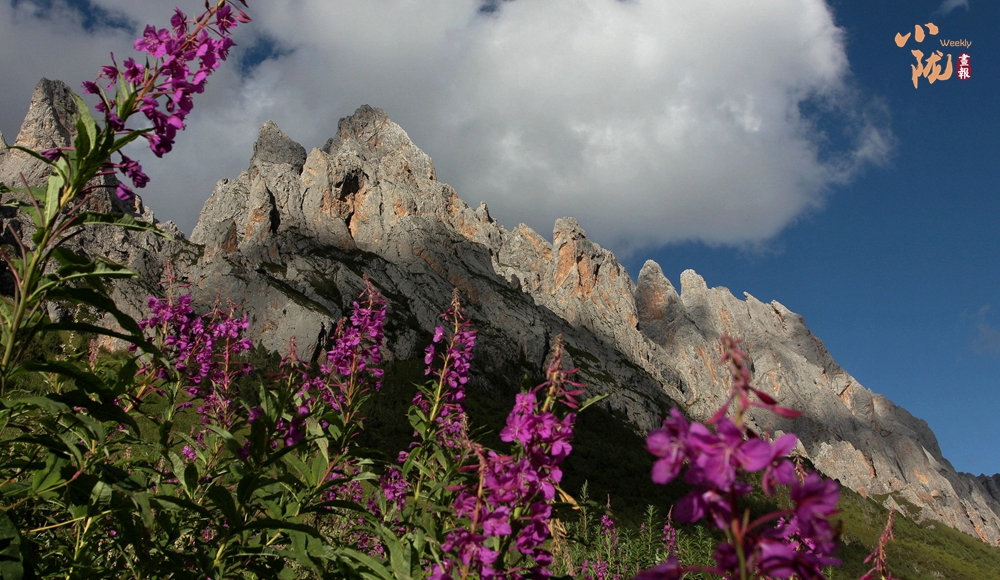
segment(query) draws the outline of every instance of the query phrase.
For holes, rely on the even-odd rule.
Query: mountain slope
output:
[[[612,253],[590,240],[574,218],[557,219],[551,243],[523,224],[510,232],[493,221],[485,204],[473,210],[448,186],[437,181],[433,163],[383,111],[366,106],[339,123],[337,135],[309,153],[269,122],[262,127],[248,169],[233,179],[222,179],[206,203],[190,241],[156,242],[135,235],[110,243],[95,236],[81,246],[93,254],[114,251],[122,263],[142,266],[143,282],[117,287],[115,296],[138,315],[143,296],[165,278],[167,260],[174,274],[191,285],[196,301],[204,306],[222,298],[246,308],[257,343],[284,352],[294,336],[300,353],[317,353],[368,277],[389,298],[388,357],[395,359],[417,358],[456,288],[481,334],[476,357],[483,365],[471,388],[492,389],[500,382],[516,385],[524,373],[538,374],[552,339],[560,333],[591,392],[611,393],[604,405],[624,413],[640,432],[652,428],[671,406],[680,406],[696,419],[706,419],[729,392],[718,339],[724,333],[740,338],[753,361],[754,381],[785,405],[805,411],[800,419],[788,420],[763,412],[750,414],[755,430],[797,433],[803,444],[797,449],[827,475],[863,495],[879,497],[917,519],[938,520],[992,544],[1000,542],[1000,504],[996,479],[957,473],[945,458],[926,423],[862,386],[837,364],[801,318],[777,302],[764,303],[747,294],[741,301],[724,288],[710,288],[693,270],[682,273],[679,293],[654,262],[646,262],[635,284]],[[66,139],[53,123],[27,123],[17,142]],[[37,89],[29,119],[53,115],[56,86]],[[0,153],[0,180],[12,178],[12,152]]]

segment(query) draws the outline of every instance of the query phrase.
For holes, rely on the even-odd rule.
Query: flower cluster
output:
[[[574,370],[561,369],[561,340],[557,342],[547,373],[547,381],[528,392],[519,394],[500,436],[502,440],[516,445],[513,455],[479,451],[479,476],[474,486],[466,487],[457,495],[453,505],[456,515],[470,522],[450,532],[441,548],[457,556],[457,561],[447,561],[434,569],[433,579],[451,578],[458,567],[475,572],[481,578],[501,577],[515,579],[523,578],[526,572],[535,578],[548,576],[552,555],[543,545],[550,537],[549,521],[552,515],[552,505],[562,474],[559,464],[569,455],[575,414],[571,412],[560,418],[552,411],[557,403],[576,407],[573,397],[580,390],[567,391],[567,386],[581,386],[567,378]],[[496,548],[504,537],[513,540],[511,548],[535,563],[530,569],[515,568],[497,572],[495,563],[501,554]]]
[[[886,525],[873,552],[867,556],[864,562],[872,564],[872,568],[862,576],[859,580],[899,580],[890,573],[887,566],[886,547],[893,538],[893,528],[895,511],[890,509]]]
[[[675,557],[679,555],[678,538],[678,530],[673,526],[672,517],[672,507],[663,526],[662,546],[664,551],[668,557]]]
[[[657,458],[652,471],[653,482],[664,484],[674,480],[686,464],[684,480],[694,488],[675,505],[677,521],[691,524],[707,516],[711,524],[726,532],[728,541],[719,545],[714,557],[718,566],[712,572],[740,577],[740,571],[751,571],[776,578],[790,578],[793,574],[803,579],[823,579],[822,568],[839,562],[831,556],[835,548],[833,528],[827,518],[836,513],[839,485],[811,472],[800,482],[793,464],[786,458],[796,444],[795,435],[787,434],[774,441],[767,441],[750,432],[743,424],[743,415],[750,406],[766,407],[786,417],[797,416],[797,412],[777,406],[773,398],[751,387],[746,355],[739,349],[735,340],[725,336],[723,362],[729,363],[733,384],[731,395],[709,422],[715,429],[700,423],[689,423],[677,409],[671,409],[671,417],[647,436],[647,449]],[[780,513],[767,515],[750,522],[740,514],[738,501],[753,489],[740,475],[762,471],[762,488],[767,495],[772,494],[776,486],[788,486],[795,508]],[[669,562],[643,574],[643,578],[680,578],[685,570]],[[782,515],[791,517],[776,527],[763,525]],[[738,403],[734,420],[725,416],[734,399]],[[748,395],[753,392],[762,402],[751,402]]]
[[[233,359],[252,348],[252,340],[242,335],[250,328],[247,316],[236,318],[233,313],[224,311],[215,306],[208,316],[199,316],[193,312],[190,293],[175,299],[172,294],[166,298],[149,297],[147,301],[151,315],[138,323],[143,330],[155,330],[159,337],[161,351],[173,364],[173,368],[180,377],[189,395],[201,399],[197,409],[202,418],[202,425],[212,421],[217,425],[229,426],[233,419],[232,383],[238,377],[248,374],[252,369],[248,363],[240,363]],[[165,367],[150,369],[158,379],[167,379],[169,374]]]
[[[365,287],[360,296],[363,306],[358,301],[353,302],[353,310],[350,320],[350,326],[345,327],[345,321],[341,320],[336,330],[333,348],[327,352],[327,361],[321,364],[321,370],[325,375],[332,376],[335,386],[327,384],[320,396],[336,410],[344,403],[344,399],[351,396],[351,387],[357,381],[363,381],[366,375],[374,379],[374,387],[377,392],[381,385],[379,380],[383,374],[383,370],[375,366],[382,362],[381,348],[384,337],[384,327],[386,316],[385,300],[374,288],[369,280],[365,279]],[[344,382],[340,377],[346,377],[348,382]]]
[[[365,286],[359,297],[360,303],[354,300],[351,317],[339,321],[332,339],[333,345],[319,366],[320,373],[316,374],[309,366],[301,364],[292,345],[290,354],[282,362],[288,373],[298,374],[299,384],[295,397],[295,410],[290,417],[278,419],[275,428],[278,439],[283,440],[286,446],[293,446],[305,438],[307,417],[323,413],[317,405],[323,405],[340,413],[345,424],[359,421],[355,414],[370,390],[367,380],[373,379],[375,391],[379,390],[383,370],[375,366],[382,362],[381,354],[386,314],[386,300],[365,277]],[[261,411],[254,408],[251,412],[251,423]]]
[[[148,54],[145,64],[140,64],[130,57],[119,67],[112,54],[113,65],[104,66],[96,80],[82,83],[84,92],[100,96],[97,110],[104,114],[107,127],[117,132],[132,133],[124,127],[126,120],[138,109],[152,124],[152,130],[143,133],[153,153],[159,158],[171,151],[177,132],[185,128],[185,119],[192,109],[192,94],[203,93],[208,78],[227,57],[232,46],[231,31],[237,24],[250,22],[250,18],[230,0],[221,0],[214,6],[207,6],[205,12],[191,19],[178,8],[171,20],[171,27],[158,29],[150,25],[146,26],[142,37],[134,41],[134,50]],[[135,188],[143,188],[149,180],[138,163],[121,153],[122,162],[108,165],[130,178]],[[132,189],[120,183],[116,193],[123,200],[132,199]],[[117,85],[115,97],[109,97],[106,91]]]
[[[450,324],[450,339],[444,351],[437,358],[442,362],[439,369],[434,367],[435,357],[438,352],[436,345],[444,341],[446,333],[443,325],[436,327],[431,344],[425,350],[425,375],[434,374],[437,378],[438,390],[441,395],[440,400],[432,401],[423,391],[418,391],[412,403],[435,422],[437,442],[447,447],[454,448],[462,439],[466,421],[462,403],[465,398],[465,386],[468,381],[476,338],[476,331],[471,328],[471,323],[462,311],[457,292],[453,296],[450,307],[440,316]]]

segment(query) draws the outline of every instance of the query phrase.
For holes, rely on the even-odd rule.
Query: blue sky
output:
[[[811,331],[823,341],[838,363],[867,387],[882,394],[930,423],[947,458],[960,470],[979,474],[1000,472],[1000,436],[996,427],[1000,410],[1000,143],[1000,123],[997,27],[1000,22],[1000,4],[974,1],[941,15],[939,2],[837,2],[832,5],[839,25],[847,30],[847,53],[859,87],[885,100],[897,146],[886,166],[869,169],[847,185],[832,187],[823,208],[797,220],[759,252],[689,242],[643,252],[624,262],[634,276],[646,257],[655,259],[676,284],[681,270],[692,267],[705,277],[710,286],[727,286],[739,297],[744,290],[765,301],[775,299],[804,316]],[[972,47],[941,49],[956,56],[963,50],[971,55],[973,77],[964,83],[954,78],[913,88],[910,71],[912,41],[901,50],[893,42],[894,35],[930,21],[940,26],[938,38],[970,39]]]
[[[729,0],[552,0],[548,2],[461,0],[273,0],[250,3],[254,24],[237,30],[236,63],[221,70],[201,97],[175,150],[160,163],[137,151],[154,181],[142,194],[159,218],[175,220],[188,233],[216,181],[245,169],[259,125],[270,118],[310,150],[335,133],[337,120],[365,103],[384,108],[435,161],[439,176],[473,206],[483,200],[508,229],[523,221],[548,237],[555,217],[575,215],[594,241],[617,252],[634,278],[645,259],[656,259],[675,285],[682,270],[693,267],[712,285],[780,302],[801,315],[841,365],[864,385],[930,422],[948,459],[961,471],[1000,473],[1000,438],[993,427],[1000,405],[1000,286],[998,226],[998,50],[994,40],[1000,9],[996,2],[789,0],[733,3]],[[60,78],[75,86],[93,76],[111,52],[126,56],[141,22],[164,23],[178,0],[0,0],[0,73],[6,85],[0,104],[0,131],[12,142],[38,77]],[[972,79],[911,84],[912,40],[899,49],[892,38],[930,21],[940,30],[919,45],[927,54],[938,39],[971,40],[969,49],[941,48],[946,53],[972,55]]]

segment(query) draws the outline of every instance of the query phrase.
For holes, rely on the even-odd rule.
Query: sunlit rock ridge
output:
[[[694,270],[681,273],[679,292],[655,262],[647,261],[635,284],[613,254],[592,241],[573,217],[556,220],[551,242],[524,225],[509,232],[492,219],[485,204],[470,208],[449,185],[437,182],[433,163],[382,110],[365,106],[339,122],[337,134],[322,147],[308,151],[269,121],[262,126],[247,171],[220,181],[206,202],[189,242],[169,224],[160,226],[179,238],[172,243],[133,233],[88,237],[80,248],[93,255],[110,256],[142,273],[143,280],[116,285],[115,300],[137,316],[145,293],[158,291],[169,272],[188,284],[202,307],[222,298],[243,306],[252,321],[251,336],[270,350],[285,351],[293,336],[300,354],[317,353],[368,277],[389,300],[388,359],[418,358],[456,288],[480,333],[472,388],[494,389],[500,380],[517,384],[524,373],[540,373],[551,341],[561,333],[589,391],[612,394],[604,404],[625,414],[640,432],[655,426],[671,406],[679,406],[696,419],[705,420],[727,396],[729,377],[720,362],[720,335],[740,337],[752,361],[754,383],[785,405],[805,412],[793,421],[756,409],[749,418],[757,432],[795,432],[802,440],[797,452],[848,488],[894,505],[915,519],[940,521],[995,545],[1000,544],[1000,478],[957,473],[944,457],[928,424],[863,386],[837,364],[799,316],[775,301],[765,303],[747,294],[739,300],[726,288],[710,288]],[[18,143],[67,142],[58,124],[39,121],[62,107],[54,96],[65,86],[47,81],[39,84]],[[0,181],[34,170],[0,149]],[[139,203],[132,212],[153,218]]]

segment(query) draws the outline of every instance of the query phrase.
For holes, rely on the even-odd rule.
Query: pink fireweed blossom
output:
[[[203,92],[208,78],[227,57],[234,44],[231,38],[232,29],[239,23],[250,23],[250,18],[230,0],[220,0],[213,6],[206,4],[206,10],[192,19],[176,8],[169,29],[146,25],[142,36],[133,43],[134,49],[148,55],[144,65],[129,57],[119,66],[112,53],[112,65],[103,66],[96,80],[84,82],[82,88],[85,93],[97,95],[100,99],[96,109],[104,114],[107,127],[118,133],[133,133],[124,124],[135,112],[141,111],[153,126],[142,133],[157,158],[171,151],[177,132],[186,128],[185,119],[193,108],[192,95]],[[105,173],[112,173],[116,169],[131,180],[135,188],[145,187],[149,180],[138,163],[121,153],[122,163],[105,165]],[[128,186],[120,182],[115,193],[122,200],[130,200],[134,194]],[[115,97],[109,97],[106,91],[115,86]],[[245,0],[237,0],[245,7]]]
[[[365,286],[358,299],[352,303],[353,309],[349,320],[341,320],[336,328],[333,348],[327,352],[326,361],[320,365],[321,371],[330,378],[321,395],[328,404],[338,409],[347,400],[352,400],[362,391],[367,392],[366,380],[372,380],[375,391],[380,390],[383,370],[375,366],[381,363],[386,315],[386,300],[374,287],[366,277]]]
[[[468,381],[476,338],[476,332],[463,312],[456,290],[449,308],[440,316],[450,324],[447,343],[444,353],[439,353],[436,345],[446,343],[445,326],[437,326],[431,343],[425,351],[425,375],[436,375],[436,397],[432,402],[424,392],[417,392],[412,402],[434,423],[434,436],[439,444],[451,448],[457,447],[463,439],[467,420],[462,404],[465,398],[465,386]],[[440,361],[440,368],[434,367],[435,360]]]
[[[233,360],[238,356],[252,348],[252,341],[243,335],[249,328],[248,317],[237,318],[232,308],[228,313],[216,305],[207,316],[195,315],[191,305],[191,294],[185,294],[176,299],[171,294],[166,298],[149,297],[146,302],[152,314],[139,322],[140,329],[153,331],[159,336],[160,348],[190,396],[199,400],[197,410],[202,418],[202,426],[209,423],[229,427],[234,419],[233,380],[251,372],[251,365]],[[147,367],[158,379],[168,379],[171,375],[166,368],[160,367],[155,369]],[[186,407],[192,403],[182,403]]]
[[[465,487],[456,497],[452,507],[457,515],[471,521],[450,533],[447,538],[453,539],[451,546],[479,534],[485,537],[513,537],[511,549],[530,558],[534,565],[500,571],[495,569],[501,556],[490,551],[484,553],[469,551],[457,553],[458,561],[434,571],[441,577],[455,577],[451,571],[457,567],[473,572],[484,578],[499,577],[514,579],[548,576],[553,555],[543,546],[550,538],[551,502],[555,499],[562,474],[560,466],[572,449],[570,443],[576,414],[568,413],[560,418],[554,411],[557,404],[577,406],[573,398],[580,390],[566,388],[581,386],[567,378],[576,370],[562,370],[561,365],[562,346],[560,337],[556,343],[547,372],[547,381],[528,392],[519,394],[507,419],[507,425],[501,432],[501,439],[514,445],[513,453],[506,455],[475,448],[479,463],[478,480],[474,485]]]
[[[731,403],[736,399],[737,407],[735,422],[743,428],[743,415],[752,405],[768,409],[782,417],[791,418],[796,418],[802,414],[800,411],[778,406],[776,400],[768,394],[751,386],[750,370],[747,364],[748,356],[738,346],[740,341],[724,335],[721,340],[723,347],[723,353],[721,361],[729,366],[732,382],[730,395],[717,411],[706,423],[711,425],[716,423],[727,414]],[[751,401],[749,397],[750,392],[755,394],[761,401]]]
[[[835,514],[839,493],[839,485],[812,472],[799,481],[794,467],[787,457],[797,443],[795,436],[787,434],[771,442],[748,431],[743,422],[744,413],[752,406],[767,408],[784,417],[797,417],[799,412],[777,406],[773,398],[750,386],[748,359],[732,338],[723,337],[724,362],[728,364],[732,377],[731,395],[707,423],[689,423],[680,411],[673,409],[661,428],[652,431],[647,438],[647,449],[657,458],[652,469],[652,480],[663,485],[680,476],[685,464],[684,481],[695,487],[674,505],[678,522],[692,523],[707,517],[710,524],[726,533],[727,541],[720,544],[714,555],[716,566],[702,570],[728,577],[744,577],[748,573],[775,578],[788,578],[794,575],[805,580],[823,579],[821,568],[839,563],[832,555],[837,545],[829,518]],[[765,515],[751,522],[745,517],[739,501],[753,489],[740,475],[762,471],[763,491],[770,496],[778,485],[788,487],[794,508]],[[681,578],[683,574],[700,568],[681,568],[674,559],[640,574],[637,579]],[[732,401],[736,401],[736,414],[732,420],[726,416]],[[761,402],[750,401],[749,393],[755,393]],[[778,526],[770,523],[780,518]]]

